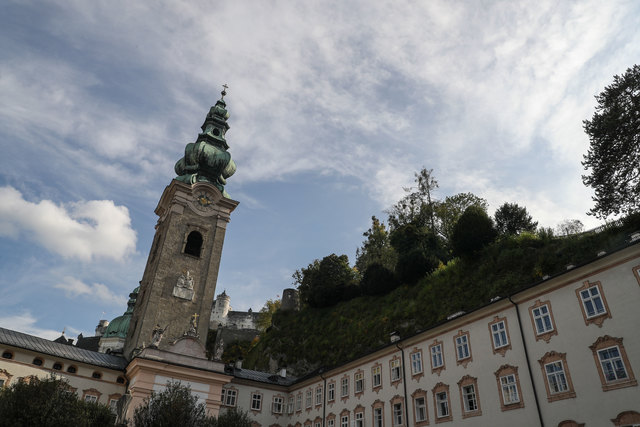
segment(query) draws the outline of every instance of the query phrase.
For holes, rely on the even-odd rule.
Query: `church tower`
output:
[[[159,218],[156,227],[156,232],[147,262],[125,344],[124,355],[130,360],[141,348],[150,347],[165,350],[180,337],[189,336],[197,339],[205,347],[226,228],[232,212],[239,203],[230,198],[224,188],[226,181],[237,169],[231,157],[225,137],[229,115],[224,98],[226,93],[223,89],[221,99],[212,107],[206,117],[196,141],[186,145],[184,157],[175,164],[176,177],[165,189],[155,211]]]

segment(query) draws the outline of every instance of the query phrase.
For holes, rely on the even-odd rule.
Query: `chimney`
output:
[[[282,367],[284,368],[281,368],[279,372],[279,376],[283,378],[286,378],[287,374],[286,371],[286,367]]]
[[[390,342],[393,343],[394,343],[400,340],[400,336],[397,332],[393,331],[395,332],[391,332],[390,337]]]

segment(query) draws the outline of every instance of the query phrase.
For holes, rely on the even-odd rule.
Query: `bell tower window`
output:
[[[203,238],[201,234],[197,231],[193,231],[189,233],[184,249],[184,253],[190,255],[197,257],[200,257],[202,248]]]

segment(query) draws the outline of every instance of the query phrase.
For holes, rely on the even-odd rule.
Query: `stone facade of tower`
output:
[[[196,313],[196,331],[203,345],[206,340],[225,233],[230,214],[239,203],[223,196],[216,187],[206,182],[187,184],[174,180],[165,190],[156,211],[159,218],[154,239],[141,284],[138,298],[131,322],[124,353],[129,358],[133,350],[152,343],[154,330],[158,324],[163,330],[163,339],[158,346],[161,350],[190,330],[193,317]]]

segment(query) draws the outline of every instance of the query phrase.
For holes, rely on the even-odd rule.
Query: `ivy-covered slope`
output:
[[[631,232],[640,230],[640,214],[635,214],[617,224],[609,226],[598,232],[564,237],[524,233],[518,236],[504,237],[487,247],[471,259],[455,259],[424,278],[415,286],[401,286],[386,295],[375,297],[360,297],[325,308],[306,308],[297,313],[276,313],[273,318],[273,325],[249,352],[245,359],[245,367],[267,371],[275,365],[288,367],[294,374],[301,375],[321,366],[333,366],[347,361],[387,343],[390,332],[397,331],[403,336],[414,334],[444,320],[450,315],[461,310],[469,311],[486,304],[495,296],[505,296],[540,280],[547,275],[553,275],[565,271],[568,264],[577,265],[594,259],[601,250],[609,251],[623,245]]]

